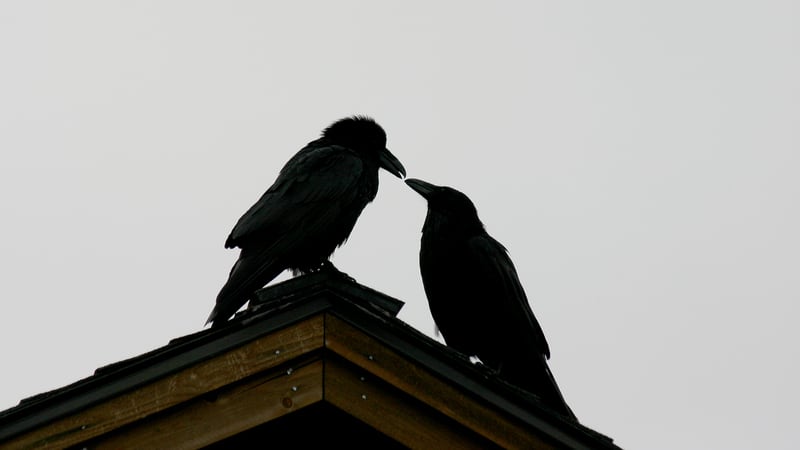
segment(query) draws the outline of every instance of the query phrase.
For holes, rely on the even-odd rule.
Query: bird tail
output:
[[[500,371],[500,376],[510,382],[536,395],[549,407],[567,418],[577,421],[577,418],[565,400],[548,365],[544,355],[539,354],[525,359],[525,367],[513,367],[507,360]],[[516,358],[515,361],[523,362]]]
[[[548,393],[549,403],[560,413],[576,421],[578,420],[574,413],[568,405],[565,400],[547,363],[542,358],[542,362],[545,367],[549,386],[547,389]]]
[[[249,300],[254,292],[268,283],[283,271],[279,264],[270,256],[268,251],[261,251],[252,254],[243,249],[239,258],[232,268],[228,279],[217,296],[215,305],[206,322],[216,326],[221,325],[243,305]]]

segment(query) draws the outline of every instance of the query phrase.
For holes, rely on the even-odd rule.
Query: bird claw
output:
[[[327,260],[314,267],[302,270],[298,269],[293,270],[294,275],[297,276],[304,274],[323,273],[327,273],[331,275],[343,278],[350,282],[356,283],[356,280],[352,277],[336,268],[331,262]]]

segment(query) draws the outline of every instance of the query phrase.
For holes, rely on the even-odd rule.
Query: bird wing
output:
[[[499,292],[506,293],[499,298],[493,298],[507,330],[514,340],[530,346],[531,350],[538,353],[535,358],[511,359],[504,360],[500,375],[510,382],[534,393],[557,412],[575,420],[575,415],[567,404],[546,361],[551,355],[543,332],[531,309],[515,268],[505,248],[497,241],[487,235],[470,238],[468,245],[478,260],[477,264],[481,266],[481,273],[485,278],[487,289],[486,296]]]
[[[288,161],[273,184],[261,197],[238,221],[226,241],[226,248],[241,247],[243,243],[255,238],[262,240],[265,235],[279,238],[289,230],[300,225],[308,232],[314,232],[307,227],[317,224],[329,223],[329,219],[336,215],[339,202],[332,200],[340,200],[342,196],[354,195],[354,187],[361,175],[363,168],[363,161],[350,149],[336,145],[327,145],[321,146],[312,142]],[[314,204],[313,209],[307,206]]]
[[[548,359],[550,355],[549,348],[542,329],[533,313],[515,268],[504,246],[490,236],[486,235],[479,235],[469,239],[468,244],[471,254],[475,256],[475,264],[484,280],[477,280],[487,285],[487,295],[496,296],[501,293],[494,301],[500,315],[507,322],[508,330],[516,335],[516,338],[535,346],[538,351]]]
[[[286,268],[285,255],[309,236],[316,236],[325,232],[340,217],[342,204],[349,204],[351,199],[358,194],[355,188],[363,170],[363,162],[353,151],[345,147],[332,145],[319,145],[313,141],[288,161],[273,184],[261,198],[240,218],[226,242],[226,248],[241,247],[242,251],[238,260],[232,269],[228,280],[219,293],[215,307],[208,320],[216,322],[218,316],[225,320],[245,303],[252,292],[271,280]]]

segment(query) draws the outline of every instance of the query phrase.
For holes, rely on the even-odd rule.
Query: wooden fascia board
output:
[[[494,409],[485,403],[477,400],[413,362],[408,360],[383,344],[332,314],[326,314],[326,322],[325,345],[328,350],[340,356],[354,365],[393,386],[456,422],[504,448],[555,448],[557,445],[528,426]],[[357,418],[369,423],[370,415]],[[336,405],[343,409],[344,405]]]
[[[324,391],[325,401],[356,418],[393,439],[410,448],[430,449],[435,448],[468,449],[485,449],[493,447],[492,443],[433,409],[349,362],[330,353],[325,362]],[[358,436],[353,436],[353,442],[358,442]]]
[[[324,361],[321,353],[313,353],[310,358],[300,363],[295,358],[290,366],[277,367],[215,391],[212,398],[200,396],[167,410],[108,433],[82,445],[99,450],[166,448],[178,450],[201,448],[323,400]]]
[[[117,449],[127,441],[141,448],[175,433],[171,447],[206,445],[321,400],[327,401],[402,443],[415,448],[433,442],[458,442],[458,435],[475,433],[478,442],[485,440],[506,448],[552,448],[558,445],[532,427],[446,380],[329,311],[319,313],[162,378],[16,437],[2,445],[11,448],[61,448],[85,442]],[[421,422],[407,419],[412,416],[427,418]],[[375,377],[374,384],[364,381]],[[388,412],[395,411],[394,420]]]
[[[26,400],[17,407],[0,413],[0,446],[30,431],[44,427],[65,417],[72,416],[92,406],[104,403],[126,392],[132,391],[206,360],[211,359],[278,330],[294,325],[305,319],[318,315],[331,306],[330,302],[323,297],[313,301],[299,305],[287,314],[277,314],[266,320],[240,320],[230,326],[207,330],[178,339],[167,346],[125,361],[98,369],[95,375],[50,393],[46,393]]]
[[[61,448],[85,441],[238,381],[282,364],[308,353],[324,347],[324,317],[320,314],[279,330],[255,340],[138,388],[14,437],[1,445],[10,448]]]

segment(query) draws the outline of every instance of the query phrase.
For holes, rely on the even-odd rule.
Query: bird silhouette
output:
[[[549,347],[542,330],[532,311],[516,270],[505,248],[487,233],[471,200],[464,194],[452,188],[439,186],[417,179],[407,179],[405,183],[427,200],[428,210],[422,230],[420,253],[420,269],[424,287],[432,316],[447,345],[468,356],[477,356],[484,365],[496,371],[499,377],[536,395],[553,410],[572,419],[576,418],[565,401],[547,364],[550,354]]]
[[[328,259],[335,249],[346,241],[364,207],[375,198],[378,190],[378,172],[381,167],[399,178],[405,177],[405,169],[398,159],[386,148],[386,133],[373,119],[362,116],[352,116],[335,122],[324,130],[320,138],[309,143],[291,158],[281,170],[276,180],[254,205],[239,219],[225,242],[225,248],[241,248],[240,256],[232,268],[228,280],[217,295],[216,304],[207,321],[216,326],[224,322],[249,300],[253,293],[287,269],[302,273],[325,269],[335,269]]]

